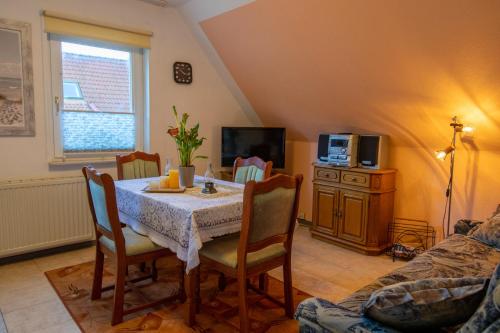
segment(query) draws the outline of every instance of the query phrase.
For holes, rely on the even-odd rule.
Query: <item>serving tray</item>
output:
[[[152,193],[181,193],[185,191],[186,189],[186,188],[182,186],[178,188],[161,188],[151,189],[150,190],[149,185],[142,189],[143,192]]]

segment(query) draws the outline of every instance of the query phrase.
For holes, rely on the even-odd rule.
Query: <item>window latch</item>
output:
[[[54,100],[56,109],[56,114],[59,114],[60,108],[60,98],[59,96],[55,96]]]

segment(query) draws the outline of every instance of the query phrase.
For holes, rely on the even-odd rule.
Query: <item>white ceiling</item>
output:
[[[222,60],[201,28],[199,22],[251,3],[257,0],[138,0],[154,5],[164,7],[175,7],[183,17],[202,47],[218,73],[221,76],[249,119],[255,124],[262,125],[261,121],[251,105],[237,84]]]
[[[191,0],[167,0],[168,4],[168,5],[173,6],[181,6],[185,4]]]

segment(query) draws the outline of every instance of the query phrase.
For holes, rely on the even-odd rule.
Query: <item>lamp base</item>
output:
[[[217,193],[217,191],[214,186],[214,183],[212,182],[206,182],[204,187],[201,192],[205,194],[212,194]]]

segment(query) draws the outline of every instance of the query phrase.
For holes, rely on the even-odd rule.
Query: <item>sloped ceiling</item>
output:
[[[476,127],[475,143],[480,149],[500,150],[500,1],[448,0],[383,0],[377,1],[355,0],[259,0],[202,21],[202,28],[220,57],[264,124],[268,126],[286,126],[292,138],[298,140],[315,141],[319,132],[342,132],[383,133],[391,136],[393,144],[412,147],[429,147],[444,144],[450,136],[449,121],[454,114]]]
[[[184,5],[186,3],[191,0],[139,0],[153,5],[154,5],[162,7],[172,6],[173,7]]]

